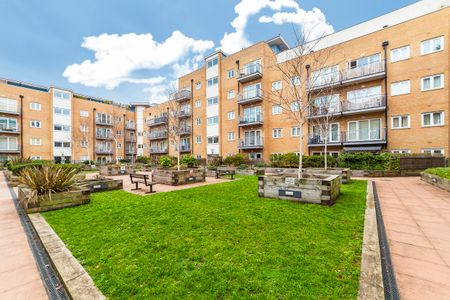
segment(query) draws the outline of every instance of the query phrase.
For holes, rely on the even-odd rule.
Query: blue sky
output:
[[[300,26],[306,22],[319,22],[324,31],[339,30],[415,2],[414,0],[380,0],[372,1],[350,0],[195,0],[188,1],[138,0],[121,1],[117,0],[44,0],[38,1],[28,0],[0,1],[0,25],[2,29],[0,33],[0,76],[38,84],[60,86],[81,93],[122,102],[149,101],[158,102],[173,85],[173,81],[177,76],[201,65],[201,57],[219,47],[232,52],[249,44],[281,34],[293,45],[292,26]],[[230,35],[224,39],[226,31]],[[291,17],[296,19],[292,24]],[[320,9],[312,11],[314,7]]]

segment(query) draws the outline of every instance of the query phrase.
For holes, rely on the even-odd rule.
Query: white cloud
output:
[[[124,82],[135,83],[144,83],[153,86],[159,86],[166,78],[160,76],[149,78],[132,78],[133,72],[141,70],[157,70],[167,66],[176,65],[193,55],[198,56],[203,56],[205,52],[213,48],[215,44],[211,41],[205,40],[198,40],[185,36],[179,31],[174,31],[171,36],[161,43],[155,41],[150,33],[146,34],[139,34],[131,33],[122,35],[114,34],[103,34],[99,36],[85,37],[81,47],[94,51],[95,55],[95,60],[86,60],[79,64],[68,65],[63,74],[72,83],[78,83],[92,87],[104,87],[108,89],[112,89]]]
[[[264,9],[270,9],[276,11],[272,16],[263,16],[259,18],[259,23],[266,23],[283,24],[288,22],[299,25],[304,31],[310,31],[309,37],[311,39],[333,32],[333,27],[326,23],[326,19],[324,14],[319,9],[315,8],[309,11],[302,9],[296,1],[292,0],[242,0],[234,8],[237,15],[231,24],[235,31],[230,33],[226,32],[220,42],[222,50],[228,53],[233,53],[251,45],[251,43],[247,38],[245,31],[250,17],[258,14]],[[288,9],[292,12],[283,12],[282,9]]]

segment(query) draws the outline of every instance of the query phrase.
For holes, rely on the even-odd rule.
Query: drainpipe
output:
[[[97,161],[96,156],[96,108],[93,108],[93,146],[92,144],[93,150],[93,161],[95,162]]]
[[[384,52],[384,61],[385,75],[384,79],[385,91],[385,108],[386,106],[385,113],[385,135],[386,143],[385,147],[387,148],[388,142],[388,88],[387,69],[387,48],[389,44],[389,42],[388,41],[384,41],[382,44]]]
[[[308,64],[305,66],[306,70],[306,84],[309,84],[310,72],[310,65]],[[306,90],[307,94],[307,104],[309,108],[310,98],[310,93],[307,88]],[[309,121],[308,119],[307,126],[307,142],[309,138],[310,129],[309,127],[310,127]],[[310,147],[307,146],[308,152],[308,157],[310,154]],[[302,128],[301,130],[303,130]]]
[[[20,137],[20,156],[22,159],[24,158],[23,153],[24,146],[23,145],[24,140],[23,135],[23,100],[24,96],[23,95],[19,95],[20,99],[20,128],[21,132]]]
[[[126,136],[127,132],[126,127],[126,115],[124,112],[123,117],[123,125],[124,123],[123,132],[123,158],[126,158]],[[133,163],[133,153],[131,153],[131,160]],[[117,145],[115,145],[116,149],[117,152]],[[116,162],[117,160],[117,154],[116,156]],[[116,133],[118,132],[114,133],[112,134],[118,134]]]

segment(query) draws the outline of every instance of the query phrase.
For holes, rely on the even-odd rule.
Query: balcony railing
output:
[[[386,128],[379,130],[370,130],[361,132],[342,132],[342,140],[345,145],[371,144],[386,144]]]
[[[179,111],[176,114],[177,117],[180,118],[184,118],[189,117],[193,114],[192,113],[191,109],[183,109]]]
[[[150,148],[150,154],[164,154],[168,153],[168,148]]]
[[[136,149],[134,148],[125,148],[125,153],[128,154],[136,154]]]
[[[125,135],[125,141],[128,142],[136,142],[136,136],[131,136]]]
[[[105,140],[111,140],[113,139],[111,135],[96,134],[96,139]]]
[[[180,152],[190,152],[191,150],[191,148],[189,144],[183,144],[185,145],[180,145]]]
[[[381,76],[385,74],[385,62],[386,61],[382,60],[377,62],[373,62],[365,65],[359,66],[355,68],[351,68],[347,69],[342,72],[342,79],[343,83],[350,81],[355,82],[353,81],[358,81],[363,78],[371,79],[372,80],[374,76]]]
[[[16,134],[20,133],[20,130],[18,126],[13,126],[4,124],[0,124],[0,132],[5,133],[12,133]]]
[[[256,102],[261,101],[262,99],[263,94],[261,88],[253,88],[255,89],[248,90],[243,92],[239,94],[237,103],[238,102],[240,104],[244,104]]]
[[[187,135],[191,134],[192,130],[192,128],[193,127],[189,126],[185,125],[187,126],[181,126],[179,130],[180,135]]]
[[[318,135],[312,135],[308,137],[308,145],[312,146],[313,145],[324,145],[326,140],[328,146],[329,145],[333,145],[340,144],[341,142],[341,132],[337,132],[337,136],[333,135],[333,137],[331,140],[330,137],[325,138],[325,137]]]
[[[0,148],[0,153],[20,153],[20,146],[18,143],[17,145],[10,147],[12,146],[4,148]]]
[[[244,126],[259,125],[263,123],[263,117],[261,112],[260,114],[258,114],[250,116],[245,116],[239,117],[239,126]]]
[[[386,105],[386,100],[385,95],[373,95],[359,98],[349,99],[342,103],[343,113],[347,114],[360,111],[368,112],[366,111],[376,111],[380,110],[385,109]]]
[[[111,155],[113,154],[113,150],[112,149],[108,149],[100,147],[96,147],[96,154],[100,154]]]
[[[263,148],[263,139],[261,136],[260,138],[248,139],[240,139],[239,142],[238,147],[241,149],[254,149]]]
[[[113,126],[112,121],[109,121],[104,119],[96,118],[96,123],[97,125],[112,126],[112,124]]]
[[[148,122],[148,126],[155,126],[167,124],[168,120],[168,117],[166,116],[159,116],[161,117],[156,117],[149,120]]]
[[[136,129],[134,124],[125,124],[125,129],[128,130],[135,130]]]
[[[0,113],[5,114],[20,115],[20,111],[19,107],[15,106],[4,105],[0,104]]]
[[[339,102],[338,104],[331,106],[333,107],[327,106],[329,107],[321,106],[314,106],[309,108],[308,113],[308,117],[311,118],[326,116],[330,116],[339,115],[341,112],[341,106]]]
[[[163,139],[167,139],[168,137],[168,132],[166,131],[152,131],[149,135],[149,139],[152,140]]]
[[[171,94],[170,99],[174,100],[178,102],[187,101],[191,99],[192,97],[192,92],[188,89],[183,89]]]
[[[338,85],[341,83],[341,73],[338,71],[332,73],[324,75],[315,76],[308,82],[307,89],[311,91],[316,90],[322,89],[328,87]]]
[[[238,81],[242,83],[261,78],[262,76],[262,68],[261,64],[257,63],[252,63],[254,64],[250,64],[239,70],[239,74],[237,78]]]

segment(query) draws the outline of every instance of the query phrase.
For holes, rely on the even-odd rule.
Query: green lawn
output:
[[[142,299],[159,298],[220,299],[241,298],[268,299],[353,299],[357,297],[365,205],[366,181],[355,181],[341,187],[341,195],[337,203],[331,207],[259,198],[257,194],[257,177],[245,177],[236,181],[167,193],[162,193],[143,197],[120,191],[92,194],[92,204],[44,213],[45,218],[51,225],[90,274],[101,291],[110,299]]]
[[[425,170],[424,172],[444,178],[449,179],[450,179],[450,167],[443,167],[439,168],[433,168]]]

